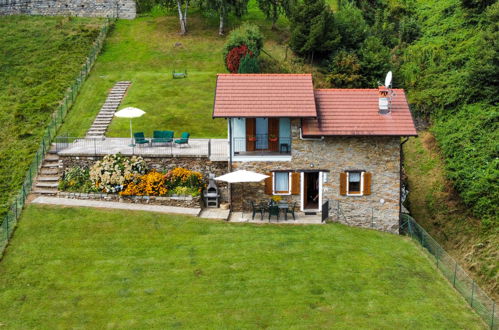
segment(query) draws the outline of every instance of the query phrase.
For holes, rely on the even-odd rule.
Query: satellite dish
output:
[[[393,72],[389,71],[386,76],[385,81],[385,87],[389,88],[391,86],[392,80],[392,73]]]

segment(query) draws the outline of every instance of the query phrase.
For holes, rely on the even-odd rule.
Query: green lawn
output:
[[[0,323],[6,328],[289,328],[313,328],[474,329],[485,328],[480,320],[435,269],[432,263],[412,241],[399,236],[333,224],[321,226],[291,226],[232,224],[179,216],[87,209],[32,206],[26,209],[0,267]]]
[[[1,124],[0,137],[0,217],[4,214],[10,198],[19,189],[40,142],[50,117],[61,101],[65,92],[79,73],[84,62],[101,27],[102,19],[54,17],[0,16],[0,120]]]
[[[222,53],[225,38],[218,36],[217,20],[212,17],[205,17],[194,11],[189,18],[189,32],[185,37],[178,34],[178,19],[174,14],[163,17],[144,16],[132,21],[120,20],[108,38],[104,52],[100,56],[75,105],[60,132],[75,136],[83,136],[104,102],[109,89],[119,80],[131,80],[133,83],[121,107],[130,106],[139,107],[148,113],[141,118],[134,120],[134,131],[144,131],[148,136],[156,129],[174,130],[179,136],[181,131],[189,131],[193,137],[226,137],[227,127],[224,121],[211,119],[217,73],[226,73]],[[284,57],[284,41],[287,34],[284,20],[277,26],[283,31],[272,31],[269,24],[252,2],[249,13],[243,19],[258,24],[266,36],[265,50],[277,57]],[[112,123],[107,136],[129,136],[129,120],[115,118]],[[173,69],[188,71],[188,79],[172,79]],[[233,19],[228,29],[241,23]]]

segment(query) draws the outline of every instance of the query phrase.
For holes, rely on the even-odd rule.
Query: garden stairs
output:
[[[86,138],[103,138],[114,115],[116,111],[124,97],[128,88],[132,83],[129,81],[118,81],[110,91],[106,100],[95,119],[92,125],[86,134]]]
[[[53,145],[46,155],[39,170],[38,175],[34,181],[34,185],[32,193],[39,195],[57,195],[58,191],[59,169],[59,157]]]

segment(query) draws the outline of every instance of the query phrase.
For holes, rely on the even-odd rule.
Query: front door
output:
[[[269,148],[268,143],[268,118],[256,118],[256,143],[255,148],[259,150],[266,150]]]
[[[312,210],[316,211],[320,210],[322,195],[321,191],[322,185],[320,180],[321,176],[320,172],[302,172],[302,187],[301,191],[302,195],[302,207],[303,211]]]

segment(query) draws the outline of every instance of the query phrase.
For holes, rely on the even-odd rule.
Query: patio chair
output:
[[[183,132],[180,139],[175,140],[175,144],[179,146],[180,147],[184,145],[186,145],[190,147],[189,142],[190,133],[186,132]]]
[[[140,145],[149,144],[150,141],[147,139],[145,137],[143,132],[138,132],[133,134],[134,136],[134,143]]]
[[[293,220],[296,220],[295,214],[296,204],[298,203],[294,202],[292,206],[287,208],[286,210],[286,214],[285,215],[287,221],[287,216],[288,214],[292,214],[293,218]]]
[[[277,221],[279,220],[279,216],[280,210],[278,206],[276,205],[271,205],[268,207],[269,219],[269,223],[271,219],[272,218],[270,217],[275,215],[277,217]]]
[[[263,220],[263,218],[265,210],[264,206],[260,204],[256,205],[254,201],[250,201],[250,202],[252,209],[253,214],[252,215],[252,219],[254,220],[256,213],[260,213],[261,217],[261,220]]]
[[[171,143],[173,142],[174,132],[172,131],[161,131],[155,130],[153,133],[153,135],[152,144],[157,143]]]

